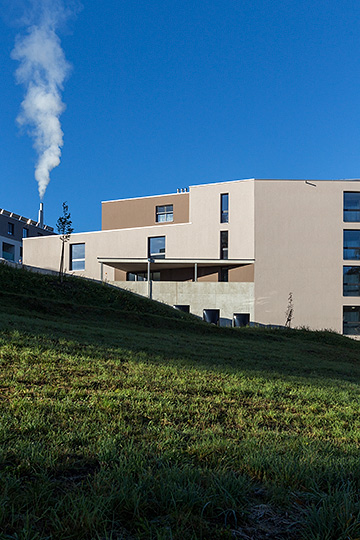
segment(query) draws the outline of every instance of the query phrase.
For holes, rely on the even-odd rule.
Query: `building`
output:
[[[42,208],[39,212],[39,221],[37,222],[14,213],[0,208],[0,232],[1,254],[1,258],[13,262],[21,262],[23,257],[23,238],[45,236],[54,234],[54,228],[42,224]]]
[[[102,231],[72,234],[66,254],[66,266],[69,272],[97,279],[107,280],[132,291],[172,305],[189,306],[189,311],[201,317],[204,309],[219,309],[221,324],[231,324],[234,314],[240,314],[246,319],[264,324],[284,325],[290,292],[293,298],[293,326],[305,326],[314,329],[330,329],[352,335],[360,334],[360,180],[273,180],[250,179],[194,186],[173,194],[102,202]],[[28,265],[57,269],[59,260],[60,240],[54,236],[40,239],[28,238],[24,244],[24,262]]]

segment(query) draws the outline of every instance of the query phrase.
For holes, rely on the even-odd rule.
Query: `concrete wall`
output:
[[[359,265],[359,262],[343,261],[343,229],[360,229],[360,223],[343,223],[343,191],[360,191],[359,182],[331,181],[311,181],[311,185],[303,181],[276,181],[256,180],[255,185],[255,320],[262,323],[284,324],[289,292],[292,292],[294,309],[293,326],[308,326],[314,329],[332,329],[342,333],[342,305],[360,305],[360,298],[343,297],[343,265]]]
[[[190,305],[190,312],[201,317],[203,314],[203,309],[220,309],[221,325],[229,325],[231,324],[234,313],[250,313],[250,320],[253,320],[254,314],[254,283],[222,283],[200,282],[152,282],[152,299],[171,305]],[[146,296],[148,295],[148,282],[113,282],[113,284],[127,290]]]

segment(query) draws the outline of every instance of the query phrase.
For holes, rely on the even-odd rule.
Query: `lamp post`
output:
[[[147,272],[148,290],[148,298],[152,299],[151,298],[152,294],[151,293],[151,287],[150,270],[150,266],[153,261],[154,263],[154,259],[150,257],[149,256],[147,263]]]

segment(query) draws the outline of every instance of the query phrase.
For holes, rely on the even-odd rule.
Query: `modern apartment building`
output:
[[[264,324],[284,325],[290,292],[293,299],[293,326],[307,326],[313,329],[327,328],[350,335],[360,334],[360,184],[358,180],[272,180],[250,179],[194,186],[174,194],[102,202],[102,231],[73,234],[66,253],[66,265],[69,272],[97,279],[107,280],[132,291],[172,305],[178,305],[201,317],[204,310],[220,310],[220,324],[231,324],[235,313],[244,319]],[[54,236],[40,239],[28,238],[24,243],[24,263],[57,270],[60,254],[60,240]]]
[[[37,222],[12,212],[0,208],[0,232],[1,254],[1,258],[13,262],[21,262],[23,257],[23,238],[36,237],[50,235],[54,233],[53,228],[43,224],[41,220]]]

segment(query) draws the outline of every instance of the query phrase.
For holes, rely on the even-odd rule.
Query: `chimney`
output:
[[[44,215],[43,206],[43,202],[40,202],[40,205],[38,215],[38,222],[40,227],[43,228],[44,222]]]

